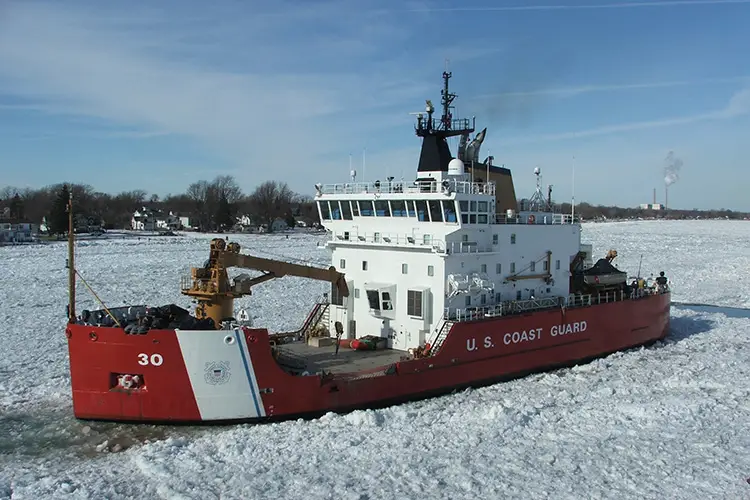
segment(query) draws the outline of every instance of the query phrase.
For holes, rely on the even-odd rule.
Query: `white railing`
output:
[[[390,182],[356,182],[318,185],[318,194],[396,194],[406,193],[410,194],[429,193],[435,193],[450,194],[454,193],[465,194],[474,194],[495,195],[495,182],[471,182],[452,179],[441,182],[435,181],[406,182],[402,181]]]
[[[434,238],[428,234],[416,235],[397,233],[365,232],[347,231],[349,232],[332,232],[331,241],[338,243],[346,242],[368,244],[377,244],[387,246],[405,246],[428,247],[437,253],[485,253],[498,251],[493,245],[474,242],[453,241],[448,243],[444,240]]]
[[[569,214],[551,213],[519,214],[509,217],[507,214],[497,213],[491,223],[496,224],[520,224],[543,225],[559,225],[577,223],[581,222],[578,216],[574,217]]]
[[[556,308],[575,308],[626,300],[637,300],[641,298],[668,292],[670,288],[664,287],[662,288],[645,288],[635,290],[628,294],[622,291],[614,291],[600,294],[572,295],[564,297],[548,297],[536,299],[505,301],[498,304],[483,307],[471,308],[444,308],[443,319],[457,322],[472,321],[493,317],[504,316],[537,310]]]

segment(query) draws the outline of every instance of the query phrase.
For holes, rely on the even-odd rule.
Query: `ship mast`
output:
[[[76,310],[75,283],[74,241],[73,208],[73,196],[72,189],[69,193],[69,198],[67,207],[68,215],[68,263],[67,261],[68,273],[69,300],[68,311],[68,322],[73,324],[76,320]]]

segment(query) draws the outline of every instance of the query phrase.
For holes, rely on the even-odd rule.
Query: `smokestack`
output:
[[[655,206],[656,202],[656,188],[654,188],[653,191],[653,203]]]
[[[668,190],[669,184],[665,185],[665,203],[664,208],[666,212],[668,205]]]

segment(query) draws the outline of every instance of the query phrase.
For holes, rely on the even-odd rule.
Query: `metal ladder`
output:
[[[455,322],[443,319],[442,324],[433,345],[431,346],[430,353],[431,356],[435,356],[439,351],[448,335],[451,329]]]

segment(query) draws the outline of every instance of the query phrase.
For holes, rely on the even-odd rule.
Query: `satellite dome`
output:
[[[453,158],[448,165],[448,175],[455,176],[459,176],[464,174],[464,165],[463,161],[457,158]]]

